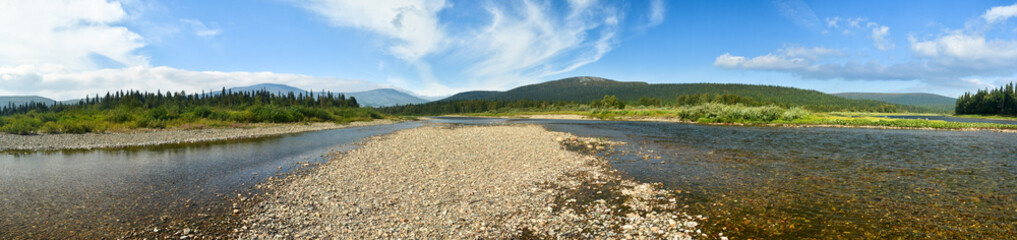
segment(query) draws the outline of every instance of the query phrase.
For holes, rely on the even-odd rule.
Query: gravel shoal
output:
[[[433,124],[364,140],[361,147],[346,153],[333,153],[329,161],[307,173],[260,185],[266,192],[259,204],[243,210],[248,216],[235,231],[234,237],[245,239],[373,239],[381,238],[426,239],[558,238],[581,239],[688,239],[699,234],[696,220],[702,220],[682,213],[681,203],[675,202],[674,194],[655,185],[626,180],[608,167],[605,160],[590,155],[568,150],[573,148],[604,149],[606,144],[618,144],[576,137],[565,133],[552,132],[535,125],[459,126]]]
[[[142,131],[126,133],[101,133],[20,135],[0,133],[0,151],[7,150],[48,150],[109,148],[202,142],[252,138],[293,133],[375,125],[391,124],[397,122],[390,120],[375,120],[368,122],[354,122],[347,124],[323,123],[315,123],[305,124],[301,123],[281,124],[253,124],[246,127],[214,128],[178,130],[162,130]]]

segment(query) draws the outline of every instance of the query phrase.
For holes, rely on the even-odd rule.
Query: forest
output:
[[[120,91],[100,96],[88,97],[71,104],[59,103],[55,104],[35,103],[3,106],[0,110],[0,131],[17,134],[102,132],[111,129],[156,128],[187,125],[194,127],[226,125],[234,123],[251,123],[268,122],[273,123],[296,122],[346,122],[381,118],[380,114],[370,108],[360,108],[355,98],[329,92],[316,94],[311,92],[303,93],[274,94],[264,90],[236,92],[224,89],[220,92],[192,94],[184,92],[158,92]]]
[[[979,90],[972,94],[970,92],[966,93],[957,99],[955,114],[999,115],[1008,115],[1012,116],[1017,115],[1017,91],[1016,93],[1013,82],[996,89],[987,89]]]

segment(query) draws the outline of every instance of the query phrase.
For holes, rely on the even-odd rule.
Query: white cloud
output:
[[[887,39],[887,35],[889,35],[889,27],[885,26],[881,26],[877,24],[869,22],[871,29],[871,37],[874,41],[874,45],[880,50],[888,50],[894,48],[895,45]]]
[[[1000,39],[988,40],[983,36],[975,34],[968,34],[958,31],[954,31],[950,33],[927,41],[920,41],[914,38],[909,39],[913,52],[919,56],[937,59],[937,61],[945,65],[963,65],[973,68],[989,68],[993,67],[1006,68],[1011,68],[1017,65],[1017,41]]]
[[[794,74],[808,79],[833,79],[875,81],[907,81],[916,80],[931,87],[944,89],[967,88],[979,88],[989,86],[984,82],[977,79],[1009,77],[1017,73],[1017,41],[996,39],[988,40],[983,36],[956,31],[928,40],[919,40],[913,37],[909,38],[910,46],[915,58],[908,61],[886,64],[871,60],[863,63],[853,60],[846,62],[831,58],[840,51],[819,48],[815,50],[806,51],[796,48],[785,48],[766,55],[750,58],[728,54],[719,55],[713,65],[722,68],[785,72]]]
[[[728,53],[719,56],[715,59],[714,66],[730,69],[737,68],[745,61],[745,57],[741,56],[733,56]]]
[[[832,56],[839,56],[844,55],[842,51],[820,47],[815,47],[809,48],[797,46],[792,46],[790,47],[786,47],[778,50],[778,52],[785,56],[796,58],[802,58],[810,60],[816,60],[827,57]]]
[[[221,29],[217,28],[210,27],[198,20],[190,19],[180,19],[181,23],[189,26],[194,32],[194,34],[200,37],[212,37],[221,34]]]
[[[483,8],[490,17],[480,25],[448,22],[443,22],[438,13],[449,6],[443,1],[401,1],[318,0],[299,5],[325,17],[336,27],[351,27],[367,31],[398,40],[390,46],[389,52],[416,68],[422,81],[413,83],[400,77],[389,79],[400,84],[415,84],[420,89],[431,94],[446,94],[461,89],[444,86],[431,73],[429,66],[454,62],[459,69],[450,70],[472,80],[464,87],[478,89],[502,89],[535,82],[541,77],[567,72],[596,61],[612,50],[616,43],[618,29],[623,17],[619,12],[620,7],[591,0],[569,0],[564,10],[546,1],[488,1]],[[663,20],[663,2],[653,6],[660,7],[660,13],[655,17],[651,11],[651,22],[657,17]]]
[[[126,14],[119,3],[102,0],[10,0],[0,3],[0,66],[15,66],[25,64],[52,64],[64,66],[73,69],[91,69],[99,67],[93,60],[96,55],[128,66],[148,66],[148,57],[136,53],[137,49],[145,45],[141,36],[123,27],[112,25],[123,20]]]
[[[390,54],[407,61],[416,61],[440,49],[446,40],[445,34],[441,28],[437,14],[447,7],[445,0],[408,0],[404,1],[386,0],[371,1],[355,0],[313,0],[298,3],[303,7],[326,18],[330,24],[340,27],[351,27],[375,33],[398,41],[389,48]]]
[[[841,20],[841,18],[839,17],[835,17],[831,18],[826,18],[825,21],[827,22],[827,26],[831,28],[837,28],[839,27],[839,23]]]
[[[100,0],[9,0],[0,2],[0,95],[38,95],[61,100],[81,98],[87,95],[125,89],[148,91],[162,90],[195,92],[204,89],[218,89],[224,86],[230,87],[270,82],[287,84],[308,89],[326,89],[336,91],[355,91],[388,86],[368,83],[363,81],[316,77],[296,74],[282,74],[267,72],[237,72],[191,71],[166,67],[151,67],[147,57],[136,51],[147,44],[140,35],[125,27],[116,25],[131,19],[120,3]],[[193,29],[198,36],[213,36],[220,33],[219,29],[210,28],[199,20],[180,20],[183,26]]]
[[[325,90],[346,92],[367,90],[382,87],[391,87],[393,86],[375,84],[364,81],[333,78],[326,78],[295,74],[283,74],[268,72],[229,72],[207,71],[191,71],[165,67],[150,67],[138,66],[116,69],[104,69],[80,71],[56,65],[24,65],[13,67],[0,67],[0,82],[4,82],[4,87],[0,89],[0,95],[30,94],[44,96],[60,100],[83,98],[85,95],[103,94],[108,91],[127,89],[146,91],[176,91],[198,92],[202,90],[218,90],[224,87],[244,86],[262,83],[281,83],[309,90]]]
[[[818,47],[809,48],[794,46],[779,49],[774,53],[770,53],[766,55],[752,58],[747,58],[743,56],[733,56],[729,52],[719,56],[715,59],[714,66],[729,69],[736,69],[741,68],[745,69],[766,70],[788,70],[804,68],[809,66],[813,61],[834,56],[839,56],[843,55],[842,51]]]
[[[1000,6],[994,7],[986,11],[986,12],[983,16],[986,22],[991,23],[1001,22],[1013,17],[1017,17],[1017,4],[1006,6]]]
[[[871,34],[870,37],[873,41],[875,47],[880,50],[888,50],[893,49],[895,45],[888,37],[890,33],[890,28],[887,26],[881,25],[876,22],[870,21],[863,17],[841,19],[840,17],[834,17],[832,18],[826,18],[828,30],[824,30],[824,33],[832,29],[844,29],[840,32],[844,35],[849,35],[855,32],[852,30],[859,30],[864,28],[868,28]],[[846,26],[839,25],[841,22],[846,23]]]
[[[654,0],[651,2],[650,15],[650,20],[647,26],[655,26],[660,24],[664,22],[665,16],[666,6],[664,0]]]

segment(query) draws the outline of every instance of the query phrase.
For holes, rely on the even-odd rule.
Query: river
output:
[[[1013,238],[1017,231],[1017,134],[980,131],[885,130],[879,129],[744,127],[648,122],[467,118],[437,118],[430,122],[461,124],[498,124],[519,123],[540,124],[551,130],[630,143],[612,150],[595,153],[607,158],[612,166],[635,180],[661,183],[667,188],[679,190],[690,214],[707,216],[702,229],[715,238],[720,232],[735,239],[866,238]],[[72,236],[93,236],[125,222],[141,226],[164,217],[187,219],[205,211],[227,211],[229,206],[216,206],[222,195],[230,195],[302,161],[321,161],[315,157],[361,138],[417,126],[422,123],[403,124],[334,130],[247,141],[161,147],[70,152],[38,152],[0,155],[0,199],[5,204],[0,219],[0,238],[52,236],[44,234],[82,234]]]
[[[27,239],[92,239],[121,237],[116,234],[135,229],[151,230],[153,226],[193,224],[226,214],[232,209],[228,197],[249,193],[253,185],[271,176],[292,171],[301,162],[321,162],[320,156],[330,151],[348,150],[355,142],[364,138],[422,125],[416,121],[396,124],[349,128],[286,135],[256,139],[192,144],[79,151],[10,152],[0,153],[0,224],[0,239],[22,238]]]

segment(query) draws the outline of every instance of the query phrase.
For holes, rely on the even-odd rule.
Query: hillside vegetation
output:
[[[641,98],[660,99],[663,105],[675,104],[681,96],[714,96],[721,95],[736,96],[744,100],[743,104],[756,106],[775,105],[785,107],[801,107],[814,111],[837,111],[926,112],[930,110],[922,108],[871,100],[847,99],[812,90],[773,86],[737,84],[713,84],[707,83],[685,84],[651,84],[640,82],[624,82],[594,77],[575,77],[519,87],[505,92],[470,92],[459,94],[442,101],[461,100],[501,100],[510,101],[523,100],[544,101],[548,103],[566,102],[585,103],[600,99],[606,95],[616,96],[619,100],[632,103]]]
[[[835,93],[833,95],[845,98],[867,100],[874,100],[897,104],[920,107],[928,109],[938,113],[950,113],[954,111],[957,99],[939,95],[926,93],[871,93],[850,92],[846,93]]]

